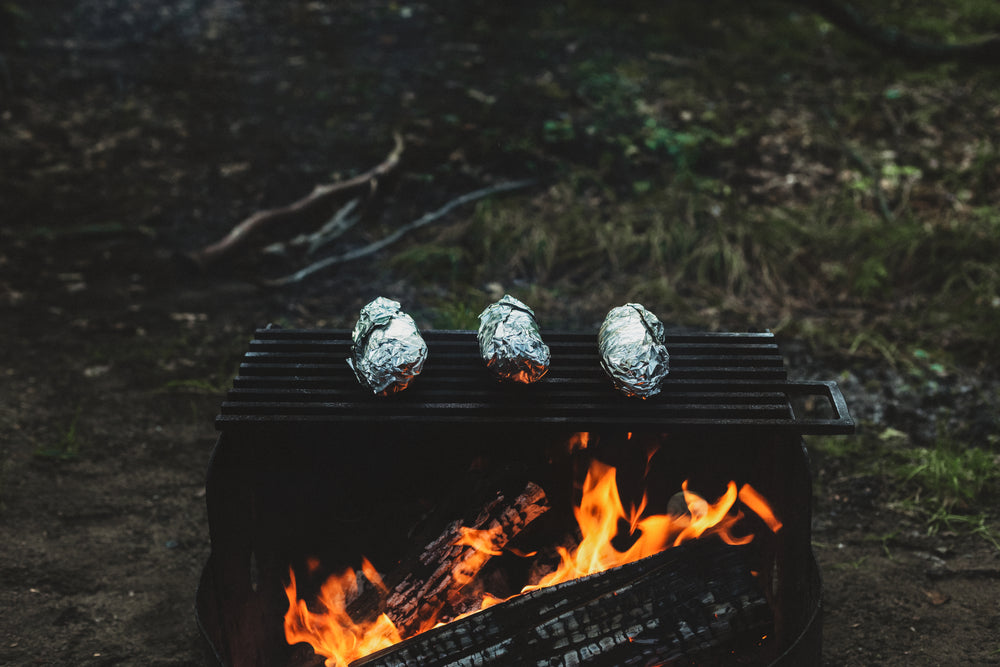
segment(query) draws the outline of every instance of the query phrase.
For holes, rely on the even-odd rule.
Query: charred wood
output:
[[[750,548],[727,546],[713,539],[693,541],[645,559],[598,574],[528,593],[473,615],[423,633],[394,646],[352,663],[352,667],[401,667],[407,665],[434,667],[537,665],[648,666],[667,663],[704,664],[753,664],[754,656],[764,652],[773,623],[771,611],[752,574],[749,563]]]
[[[501,553],[508,543],[528,525],[550,509],[544,489],[529,481],[521,493],[511,500],[499,494],[488,503],[471,522],[453,521],[413,559],[406,559],[384,578],[389,589],[388,595],[380,595],[373,589],[348,606],[348,613],[354,618],[370,618],[379,613],[385,612],[404,636],[418,632],[426,619],[436,617],[440,610],[462,602],[462,591],[477,575],[492,557]],[[479,546],[470,545],[469,531],[483,540]]]

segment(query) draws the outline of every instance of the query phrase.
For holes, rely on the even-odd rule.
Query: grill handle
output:
[[[826,399],[834,415],[832,418],[810,418],[797,416],[790,401],[789,407],[796,431],[804,435],[834,435],[853,434],[855,430],[855,423],[849,412],[843,395],[835,381],[790,381],[785,383],[783,387],[789,398],[796,396],[821,396]]]

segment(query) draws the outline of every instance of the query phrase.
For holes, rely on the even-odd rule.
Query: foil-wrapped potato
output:
[[[617,389],[626,395],[647,398],[659,393],[663,380],[669,372],[669,354],[664,343],[664,328],[662,322],[652,313],[640,304],[630,303],[613,309],[607,314],[598,334],[598,342],[602,367],[609,376]]]
[[[357,323],[352,333],[352,343],[351,355],[347,361],[360,382],[378,395],[388,395],[404,390],[422,370],[429,351],[412,317],[403,311],[398,302],[382,297],[377,297],[362,309]]]
[[[550,359],[550,350],[543,341],[532,309],[517,299],[509,295],[488,306],[479,316],[480,322],[478,337],[481,357],[486,365],[500,380],[528,384],[535,382],[544,376],[548,370]]]

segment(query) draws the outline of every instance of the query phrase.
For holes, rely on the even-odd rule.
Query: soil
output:
[[[270,322],[307,327],[347,327],[372,295],[387,294],[412,303],[422,327],[433,325],[429,304],[440,302],[441,288],[400,279],[382,260],[351,264],[307,285],[280,291],[262,289],[246,278],[260,266],[237,266],[203,275],[179,256],[222,236],[233,223],[261,207],[287,203],[320,182],[373,166],[388,152],[391,127],[437,124],[431,141],[410,145],[410,174],[448,164],[448,180],[399,180],[383,205],[397,219],[408,219],[490,177],[505,176],[514,158],[509,151],[482,152],[479,145],[458,156],[464,131],[439,118],[422,119],[419,107],[433,94],[453,95],[456,107],[479,104],[474,93],[450,91],[450,71],[481,67],[483,55],[463,47],[460,37],[481,11],[500,13],[473,3],[448,3],[448,12],[381,2],[353,2],[337,12],[324,2],[275,3],[269,9],[237,0],[28,2],[5,38],[0,79],[0,452],[0,665],[212,665],[195,623],[192,601],[209,549],[203,480],[215,437],[212,420],[253,330]],[[845,474],[836,459],[815,458],[816,481],[814,545],[825,579],[824,664],[834,665],[1000,664],[1000,553],[982,538],[946,532],[929,535],[923,522],[886,509],[893,490],[882,476]],[[894,369],[857,361],[816,359],[789,341],[800,374],[842,381],[849,404],[875,428],[902,427],[932,438],[937,424],[927,415],[977,413],[984,395],[996,402],[996,386],[973,376],[917,392],[893,392],[905,380]],[[567,321],[590,321],[598,307],[591,305]],[[370,242],[382,230],[377,222],[354,243]]]

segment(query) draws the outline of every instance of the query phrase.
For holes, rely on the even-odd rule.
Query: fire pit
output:
[[[226,665],[323,664],[311,647],[286,634],[286,623],[312,626],[321,613],[314,601],[331,575],[362,567],[368,585],[351,603],[354,612],[385,612],[387,595],[375,583],[398,592],[433,558],[475,561],[476,586],[517,594],[549,542],[558,547],[573,530],[574,509],[596,466],[612,470],[611,486],[620,498],[619,532],[610,538],[615,550],[624,552],[653,530],[641,519],[668,515],[689,524],[727,499],[716,534],[622,564],[606,571],[522,595],[358,661],[358,665],[545,664],[807,664],[819,662],[821,631],[820,579],[810,545],[811,483],[801,434],[851,433],[854,428],[839,390],[833,382],[789,382],[774,337],[767,333],[667,335],[672,368],[660,394],[644,401],[619,395],[600,371],[595,335],[545,334],[553,357],[548,376],[531,386],[497,385],[482,365],[473,332],[428,332],[424,336],[430,350],[426,370],[404,393],[376,398],[359,386],[345,362],[351,340],[348,331],[267,329],[257,331],[216,422],[221,434],[208,471],[207,496],[212,551],[197,592],[197,621],[220,662]],[[468,596],[446,583],[413,595],[415,608],[431,599],[456,608]],[[504,538],[479,548],[446,535],[462,529]],[[818,418],[796,413],[800,401],[826,407]],[[395,610],[398,624],[424,626],[428,621]],[[289,622],[285,613],[298,606],[307,617]],[[526,559],[523,551],[541,546],[538,558]]]

